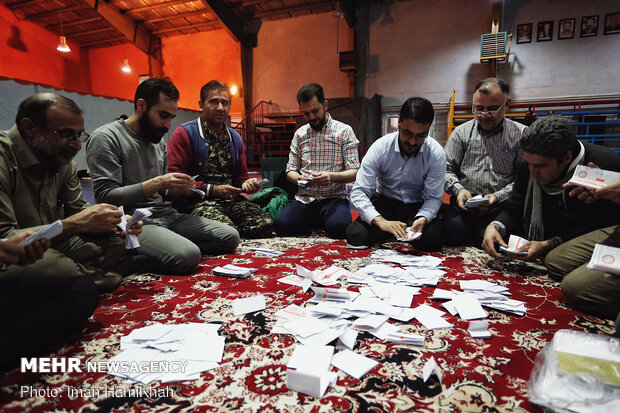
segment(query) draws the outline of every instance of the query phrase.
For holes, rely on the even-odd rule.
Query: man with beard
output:
[[[441,223],[435,218],[442,203],[443,189],[446,170],[445,154],[440,144],[428,134],[434,118],[434,110],[430,101],[420,97],[411,97],[401,106],[398,122],[398,132],[391,133],[375,141],[364,157],[357,178],[350,195],[351,201],[359,213],[358,219],[349,226],[346,233],[347,242],[353,246],[370,245],[392,237],[408,239],[415,238],[411,242],[413,246],[421,250],[436,251],[441,247]],[[410,233],[422,233],[414,236]]]
[[[56,277],[90,277],[100,292],[115,290],[122,280],[121,273],[128,273],[128,262],[123,240],[113,233],[117,224],[121,222],[122,213],[115,206],[107,204],[89,205],[84,200],[76,170],[77,166],[72,160],[81,147],[80,139],[88,136],[84,131],[84,121],[82,110],[71,100],[54,93],[40,93],[27,98],[19,106],[16,118],[16,124],[11,130],[0,133],[0,237],[9,239],[21,231],[36,231],[57,220],[62,220],[62,233],[52,240],[51,247],[40,259],[25,266],[11,265],[0,273],[0,281],[4,283],[19,279],[46,280]],[[129,231],[136,236],[141,232],[140,222]]]
[[[482,246],[488,254],[495,258],[499,257],[496,245],[507,247],[504,238],[510,234],[520,235],[528,240],[518,251],[527,253],[522,256],[510,254],[512,258],[532,260],[544,255],[560,245],[579,236],[600,228],[609,227],[620,223],[620,207],[609,200],[600,200],[587,207],[583,200],[569,197],[570,190],[563,187],[571,178],[577,165],[587,165],[591,162],[605,170],[620,171],[620,156],[611,150],[601,146],[579,141],[569,121],[559,115],[540,118],[523,132],[520,143],[525,161],[518,168],[514,187],[510,197],[495,220],[487,226]]]
[[[272,232],[272,220],[258,205],[247,200],[241,193],[254,193],[262,188],[257,178],[249,178],[245,157],[245,152],[242,138],[235,130],[225,124],[229,114],[231,99],[227,84],[213,80],[201,87],[199,104],[202,110],[201,117],[182,124],[176,128],[169,142],[169,160],[168,171],[173,172],[181,172],[199,176],[195,186],[205,192],[204,200],[196,195],[191,199],[186,199],[192,214],[215,220],[236,227],[243,236],[249,238],[259,238],[270,237]]]
[[[454,130],[445,146],[446,162],[446,176],[445,191],[451,195],[450,204],[442,206],[444,233],[444,243],[449,246],[471,244],[480,247],[486,226],[499,214],[501,205],[506,202],[511,193],[518,163],[521,157],[519,139],[526,126],[505,118],[506,108],[509,103],[510,86],[505,80],[498,78],[489,78],[479,82],[474,89],[472,108],[475,118],[459,126]],[[465,206],[467,201],[478,195],[488,199],[488,203],[472,207]]]
[[[93,180],[95,195],[98,201],[125,207],[126,212],[140,208],[148,208],[152,215],[144,219],[143,233],[138,237],[140,244],[136,251],[142,270],[152,272],[183,275],[192,273],[201,260],[201,254],[217,254],[234,252],[239,242],[239,234],[235,229],[225,224],[200,217],[179,213],[166,201],[182,195],[189,195],[194,184],[190,176],[183,173],[167,173],[168,156],[166,143],[162,139],[169,129],[178,109],[177,102],[180,93],[172,83],[165,79],[152,78],[141,83],[135,92],[134,113],[126,120],[116,120],[97,129],[86,143],[86,158]]]
[[[330,238],[341,239],[345,237],[346,229],[351,222],[351,214],[345,184],[354,181],[359,167],[358,142],[351,127],[333,119],[327,112],[328,102],[325,98],[323,89],[319,84],[311,83],[304,86],[298,91],[297,98],[301,113],[309,123],[296,131],[291,143],[288,163],[286,169],[288,180],[300,186],[294,201],[283,209],[277,216],[274,223],[274,231],[281,236],[288,236],[308,233],[313,227],[323,227]]]

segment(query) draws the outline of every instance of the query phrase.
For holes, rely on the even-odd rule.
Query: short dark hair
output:
[[[324,91],[321,85],[314,83],[310,83],[305,85],[300,88],[297,94],[297,98],[298,104],[309,102],[315,95],[319,103],[323,104],[325,100]]]
[[[487,95],[491,92],[491,86],[495,85],[499,87],[502,93],[506,96],[508,96],[510,92],[510,86],[508,82],[503,79],[499,78],[487,78],[477,83],[474,90],[474,93],[480,91],[480,93]]]
[[[76,114],[82,114],[83,112],[73,100],[56,93],[37,93],[27,98],[19,104],[15,120],[18,129],[22,134],[21,121],[25,118],[29,118],[38,126],[43,128],[46,127],[46,113],[48,108],[54,105],[61,106]]]
[[[209,94],[213,91],[220,90],[225,90],[231,97],[231,94],[228,85],[224,83],[217,80],[212,80],[207,83],[203,85],[200,91],[200,101],[202,102],[206,100]]]
[[[577,155],[579,151],[579,143],[572,126],[568,120],[560,115],[553,115],[539,118],[529,127],[523,131],[520,141],[523,151],[530,153],[555,159],[559,162],[563,160],[567,152],[572,151],[573,157]]]
[[[416,122],[425,124],[432,123],[434,118],[434,110],[431,102],[423,97],[411,97],[404,102],[404,103],[401,107],[399,114],[399,119],[401,122],[406,119],[410,119]]]
[[[153,106],[159,103],[159,96],[161,92],[167,99],[171,100],[178,101],[179,97],[179,91],[169,79],[165,78],[151,78],[141,82],[136,90],[134,100],[134,109],[137,109],[137,100],[142,99],[147,103],[147,111]]]

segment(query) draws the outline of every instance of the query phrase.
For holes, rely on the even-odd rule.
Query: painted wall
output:
[[[254,78],[253,99],[255,104],[262,100],[275,102],[284,110],[297,110],[296,94],[299,88],[307,83],[316,82],[322,85],[327,97],[349,97],[349,81],[346,74],[338,70],[338,51],[352,50],[350,30],[342,19],[335,19],[330,12],[285,20],[264,22],[258,35],[258,47],[254,49]]]
[[[199,110],[200,88],[210,80],[216,79],[226,83],[230,86],[234,84],[241,87],[242,81],[240,62],[240,47],[224,29],[187,35],[171,37],[162,39],[162,54],[164,63],[163,68],[166,75],[170,77],[180,91],[179,107]],[[231,116],[241,113],[243,105],[242,98],[232,98]]]
[[[31,81],[51,85],[69,88],[75,90],[86,92],[90,92],[90,75],[87,52],[83,51],[69,40],[68,44],[73,51],[69,53],[63,53],[56,50],[59,41],[59,37],[33,23],[18,20],[4,5],[0,5],[0,76]]]
[[[149,68],[147,55],[132,44],[127,44],[109,47],[93,49],[88,52],[88,59],[90,68],[91,84],[91,93],[100,95],[117,97],[127,99],[133,99],[137,87],[139,83],[139,74],[149,74]],[[122,72],[121,68],[126,57],[132,70],[131,73]]]

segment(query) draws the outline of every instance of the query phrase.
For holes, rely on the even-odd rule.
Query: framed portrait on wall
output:
[[[572,18],[570,19],[560,19],[558,27],[558,39],[573,39],[574,37],[576,18]]]
[[[531,43],[532,39],[532,23],[529,23],[525,24],[521,24],[517,25],[517,44],[526,43]]]
[[[592,16],[586,16],[582,17],[581,22],[581,26],[580,37],[593,37],[597,36],[598,29],[599,15],[594,15]]]
[[[620,34],[620,11],[615,13],[610,13],[605,15],[605,20],[604,33],[605,35],[616,34]]]
[[[537,42],[548,41],[552,41],[553,31],[554,21],[543,21],[538,23],[537,32]]]

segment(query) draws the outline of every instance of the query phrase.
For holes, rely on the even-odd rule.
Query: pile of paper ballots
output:
[[[222,267],[218,266],[213,269],[212,272],[214,275],[225,276],[236,278],[246,278],[259,270],[257,268],[253,268],[236,266],[231,264],[228,264]]]
[[[217,367],[222,359],[226,339],[217,333],[222,324],[210,323],[163,324],[158,323],[133,330],[129,335],[121,337],[120,342],[122,352],[108,360],[108,374],[147,384],[153,381],[170,382],[199,379],[200,373]],[[149,365],[148,369],[141,368]]]
[[[431,298],[439,300],[449,300],[441,305],[453,315],[458,315],[464,320],[480,319],[486,317],[486,313],[480,306],[484,306],[522,316],[526,313],[527,309],[525,302],[509,298],[510,294],[508,288],[485,280],[460,280],[460,286],[463,291],[447,290],[436,288]]]
[[[122,214],[121,221],[117,226],[123,231],[127,232],[128,228],[131,228],[132,225],[138,222],[144,218],[151,216],[152,214],[149,209],[143,208],[139,208],[135,209],[129,221],[127,221],[124,210],[123,206],[118,207]],[[125,243],[126,249],[133,249],[138,248],[140,244],[136,235],[128,234],[126,232]]]

